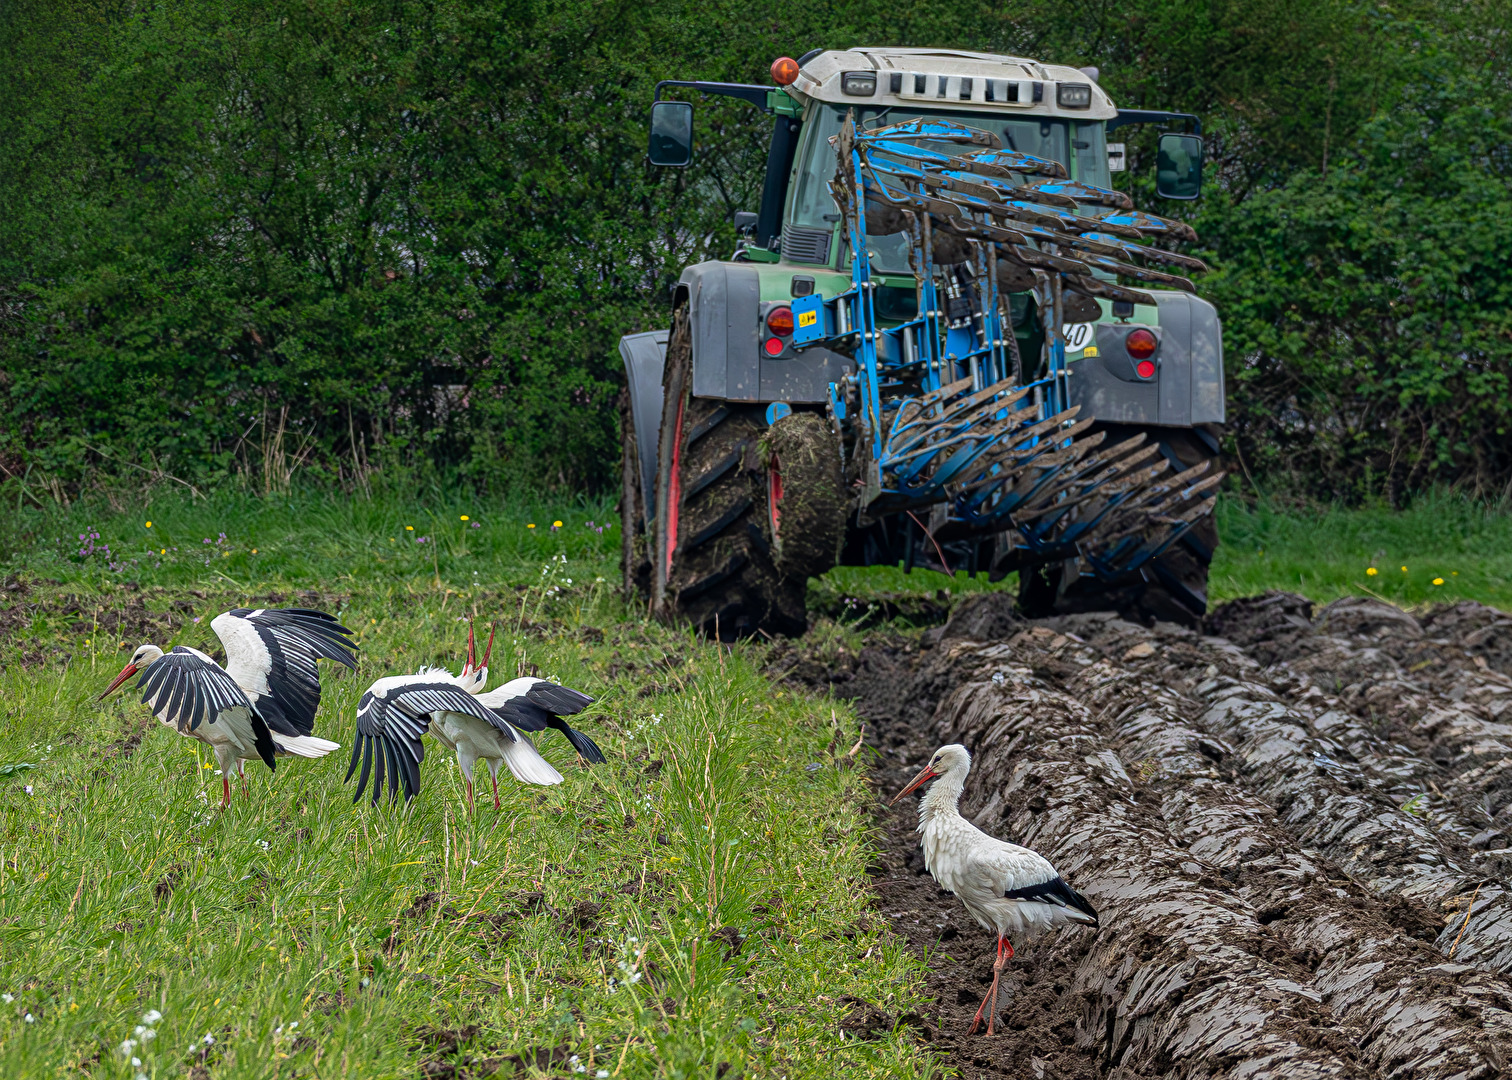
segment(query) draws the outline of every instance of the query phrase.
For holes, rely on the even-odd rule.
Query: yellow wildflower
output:
[[[148,520],[145,524],[145,527],[150,529],[152,526],[152,522]]]
[[[465,522],[470,520],[469,515],[461,515],[460,520]]]
[[[411,525],[407,525],[406,527],[406,531],[414,531],[414,527]]]
[[[1404,566],[1401,567],[1401,571],[1405,573],[1408,572],[1408,567],[1404,565]]]
[[[527,525],[528,530],[529,529],[533,529],[537,526],[533,523],[531,523]]]
[[[1375,576],[1378,574],[1378,570],[1374,567],[1371,567],[1366,570],[1367,576]]]
[[[559,519],[553,522],[553,528],[560,528],[563,524]]]
[[[1444,583],[1444,579],[1440,577],[1436,577],[1433,581],[1432,584],[1436,586],[1442,586]]]

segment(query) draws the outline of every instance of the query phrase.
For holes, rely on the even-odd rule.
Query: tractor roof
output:
[[[1111,100],[1089,74],[1077,68],[1044,64],[1032,59],[946,49],[858,48],[844,51],[824,51],[808,58],[790,89],[803,96],[837,104],[866,104],[926,107],[930,109],[1013,112],[1087,120],[1109,120],[1118,113]],[[1067,107],[1063,104],[1088,95],[1081,91],[1060,92],[1061,85],[1090,88],[1090,99],[1084,107]],[[866,74],[875,74],[873,87],[867,92]]]

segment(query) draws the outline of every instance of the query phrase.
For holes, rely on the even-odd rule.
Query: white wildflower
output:
[[[157,1010],[150,1010],[142,1016],[143,1023],[150,1025],[155,1024],[162,1019],[162,1013]]]

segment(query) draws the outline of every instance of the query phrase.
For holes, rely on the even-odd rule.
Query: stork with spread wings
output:
[[[230,802],[230,777],[234,768],[245,781],[244,761],[256,757],[273,769],[277,757],[319,758],[340,745],[312,734],[321,694],[317,662],[328,659],[356,671],[356,646],[351,632],[329,614],[307,609],[239,609],[224,612],[210,623],[226,650],[225,667],[200,650],[180,645],[167,652],[152,644],[142,644],[101,696],[102,701],[138,673],[142,700],[163,724],[209,745],[217,758],[223,781],[223,806]]]

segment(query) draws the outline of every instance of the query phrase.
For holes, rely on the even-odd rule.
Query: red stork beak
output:
[[[926,766],[908,785],[890,800],[889,805],[893,805],[902,798],[918,789],[930,780],[937,778],[939,774],[935,772],[931,766]]]
[[[480,667],[485,669],[488,665],[490,656],[496,630],[496,621],[490,626],[490,636],[486,645],[483,659]]]
[[[102,701],[113,693],[128,679],[137,673],[138,667],[133,663],[128,663],[96,701]]]
[[[476,669],[476,654],[474,630],[471,618],[468,620],[468,639],[467,658],[462,671],[463,676],[470,674]]]

